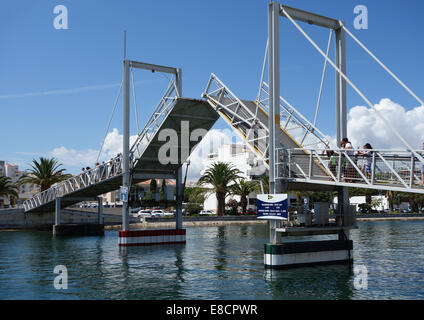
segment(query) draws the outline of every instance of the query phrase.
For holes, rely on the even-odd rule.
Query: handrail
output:
[[[75,191],[103,181],[121,174],[122,172],[122,164],[121,157],[118,156],[109,161],[95,167],[54,185],[45,191],[35,194],[32,199],[26,200],[23,204],[26,211],[33,209],[50,201],[53,201],[56,197],[60,197]]]
[[[33,209],[46,203],[52,201],[57,197],[60,197],[75,191],[81,189],[118,175],[122,173],[122,162],[119,156],[107,162],[57,184],[42,192],[35,194],[31,199],[24,201],[23,205],[26,211]],[[142,151],[139,147],[142,142],[145,138],[150,138],[158,131],[166,116],[172,109],[179,95],[175,82],[172,80],[148,121],[132,146],[130,150],[130,168],[133,168],[138,158],[134,157],[137,150],[140,157]]]
[[[279,157],[276,166],[281,170],[276,170],[281,173],[277,179],[284,180],[325,184],[333,184],[341,186],[347,186],[420,193],[424,193],[424,182],[420,174],[421,168],[414,153],[423,152],[423,150],[416,151],[402,150],[362,149],[343,149],[339,148],[331,149],[335,153],[331,156],[326,154],[329,149],[294,148],[290,149],[278,148]],[[326,171],[325,175],[320,171],[315,171],[314,163],[321,165]],[[303,153],[306,150],[308,154]]]

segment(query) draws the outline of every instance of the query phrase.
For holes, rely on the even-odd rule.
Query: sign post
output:
[[[288,198],[287,194],[268,194],[264,195],[257,195],[257,207],[258,219],[273,220],[288,220]]]
[[[280,234],[276,232],[276,228],[279,226],[281,221],[288,221],[288,198],[287,194],[266,194],[262,195],[257,195],[257,209],[258,219],[269,220],[270,228],[270,244],[276,244],[281,243],[281,238]]]

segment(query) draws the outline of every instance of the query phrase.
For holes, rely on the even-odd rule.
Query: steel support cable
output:
[[[423,106],[424,106],[424,102],[410,89],[386,66],[362,43],[343,25],[343,29],[345,30],[347,34],[349,34],[356,43],[360,46],[386,71],[406,90]]]
[[[332,60],[325,56],[325,54],[319,47],[306,33],[294,20],[287,12],[284,8],[281,9],[286,16],[293,24],[303,35],[315,48],[332,66],[343,78],[361,97],[376,113],[381,119],[389,129],[391,129],[394,134],[398,137],[405,146],[407,146],[408,150],[414,154],[423,165],[424,163],[424,158],[412,148],[409,144],[400,134],[395,128],[390,125],[390,124],[383,116],[375,107],[346,75],[334,64]]]
[[[136,97],[135,89],[134,76],[132,68],[131,70],[131,74],[132,90],[134,103],[135,109],[135,113],[136,123],[137,133],[140,133],[139,127],[138,116],[137,108]]]
[[[265,54],[262,70],[261,75],[259,91],[257,96],[256,101],[257,101],[259,105],[259,102],[263,85],[263,82],[265,71],[267,59],[269,47],[269,39],[267,39]]]
[[[96,160],[96,164],[98,162],[105,142],[105,140],[109,131],[110,125],[114,114],[117,106],[118,102],[122,89],[123,85],[123,81],[122,81],[119,88],[117,96],[115,100],[114,106],[109,120],[105,135],[98,155]]]
[[[317,119],[320,105],[322,93],[325,77],[327,66],[327,61],[325,58],[324,63],[324,65],[322,75],[319,93],[317,102],[315,115],[313,125],[316,126]],[[326,55],[327,59],[329,55],[329,50],[330,50],[333,31],[331,28],[330,31],[327,48]]]

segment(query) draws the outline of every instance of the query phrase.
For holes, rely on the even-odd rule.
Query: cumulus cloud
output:
[[[211,129],[205,136],[202,140],[197,146],[191,154],[189,158],[190,163],[187,175],[187,180],[197,181],[200,176],[200,172],[204,166],[204,160],[207,158],[208,154],[216,152],[220,146],[227,144],[236,143],[240,143],[241,139],[235,134],[233,130],[229,129],[225,129],[221,130],[217,129]]]
[[[51,150],[53,151],[48,152],[48,156],[54,157],[65,166],[82,168],[88,166],[93,167],[97,159],[100,149],[92,149],[78,150],[62,146]],[[104,143],[99,161],[107,161],[122,152],[123,144],[123,135],[119,133],[118,129],[115,128],[107,134]],[[130,136],[130,146],[134,142],[137,136]]]
[[[187,180],[197,180],[200,176],[200,172],[203,168],[203,162],[209,154],[217,151],[219,147],[226,144],[237,143],[241,142],[240,138],[230,129],[211,129],[196,147],[189,157],[190,163],[189,169],[187,175]],[[50,151],[47,155],[56,158],[66,167],[71,167],[80,170],[80,168],[88,166],[93,167],[96,161],[100,149],[92,149],[78,150],[61,146]],[[122,152],[123,135],[119,133],[118,129],[115,128],[107,134],[99,161],[106,161]],[[130,146],[134,143],[137,136],[130,136]],[[67,170],[71,172],[76,170]],[[147,142],[142,142],[142,144]]]
[[[356,106],[349,111],[348,118],[348,136],[354,147],[362,146],[366,143],[370,143],[375,149],[406,149],[403,144],[377,114],[374,110],[364,106]],[[424,138],[424,106],[420,106],[407,111],[403,106],[386,98],[381,100],[375,107],[390,124],[395,127],[405,140],[414,148],[420,149]],[[216,152],[221,145],[242,142],[232,129],[212,129],[206,135],[191,154],[189,158],[190,162],[187,178],[189,180],[197,180],[204,165],[204,161],[210,153]],[[66,167],[79,168],[89,166],[93,166],[96,161],[100,147],[95,149],[78,150],[62,146],[50,151],[48,155],[56,158]],[[122,143],[123,137],[115,127],[106,137],[101,156],[99,161],[106,161],[122,151]],[[136,136],[130,136],[130,146],[134,143]],[[327,137],[336,145],[335,137]]]
[[[356,106],[349,111],[348,118],[348,136],[355,147],[370,143],[376,149],[405,149],[405,146],[393,132],[377,114],[375,110],[362,106]],[[411,110],[407,110],[401,105],[386,98],[381,100],[375,107],[379,112],[400,134],[413,148],[420,149],[424,138],[424,106],[415,107]]]

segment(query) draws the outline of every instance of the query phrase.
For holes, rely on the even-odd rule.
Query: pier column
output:
[[[103,224],[104,220],[103,217],[103,198],[101,197],[99,197],[97,198],[98,202],[98,224]]]
[[[130,97],[129,81],[130,65],[130,61],[124,59],[123,84],[123,158],[123,181],[122,186],[128,189],[128,196],[129,198],[130,184],[130,165],[129,150],[130,128],[130,115],[129,111]],[[122,230],[127,231],[129,230],[129,202],[127,197],[127,201],[123,201],[122,212]]]
[[[276,233],[276,229],[281,227],[281,220],[269,220],[270,232],[270,244],[274,244],[273,245],[277,244],[281,244],[281,234],[277,232]]]
[[[268,4],[268,32],[269,46],[268,57],[269,97],[269,117],[268,121],[269,131],[269,173],[270,193],[275,194],[281,190],[278,179],[275,166],[277,154],[276,150],[280,145],[280,61],[279,38],[279,28],[280,8],[278,3],[272,2]]]
[[[60,225],[61,221],[60,222],[61,205],[61,197],[56,197],[55,204],[55,225]]]
[[[184,194],[183,186],[182,181],[182,166],[181,166],[177,169],[176,178],[176,229],[182,229],[182,205]]]

